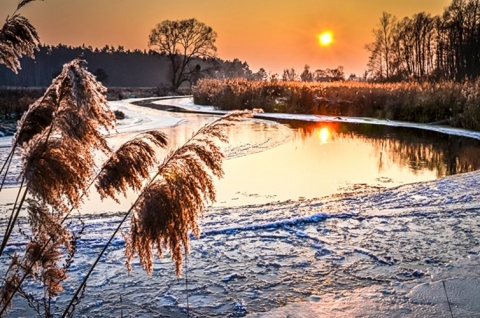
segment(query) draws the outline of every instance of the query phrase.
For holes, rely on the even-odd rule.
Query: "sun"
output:
[[[333,33],[329,31],[327,31],[322,33],[318,36],[320,45],[324,46],[328,46],[333,43]]]

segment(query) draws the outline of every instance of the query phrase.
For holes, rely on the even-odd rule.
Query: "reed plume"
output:
[[[158,167],[156,172],[135,202],[120,222],[101,251],[92,265],[64,311],[63,316],[71,315],[74,309],[74,305],[93,271],[120,229],[129,216],[131,220],[130,231],[125,235],[126,245],[125,251],[127,268],[131,271],[131,262],[137,253],[141,262],[148,274],[152,274],[153,266],[154,249],[158,250],[157,255],[161,257],[164,249],[170,249],[175,264],[177,276],[180,276],[183,259],[182,246],[186,253],[189,249],[189,235],[191,231],[197,237],[200,233],[198,219],[205,207],[207,201],[213,202],[215,198],[215,191],[212,180],[212,175],[220,178],[223,174],[222,165],[223,155],[214,140],[228,141],[225,129],[237,122],[249,117],[262,110],[232,112],[216,120],[200,129],[181,147],[169,153]],[[100,183],[96,186],[105,187],[104,192],[109,195],[115,188],[107,183]],[[115,168],[105,173],[113,175],[105,177],[104,181],[115,180]],[[119,181],[112,182],[121,184],[117,191],[122,191],[123,184],[128,182],[122,176]],[[112,163],[120,167],[115,159]]]
[[[108,106],[105,95],[106,89],[101,83],[97,82],[95,78],[86,68],[86,61],[79,59],[75,59],[65,64],[60,75],[55,78],[42,97],[35,101],[24,114],[19,122],[18,129],[14,139],[15,143],[22,144],[26,143],[36,135],[49,128],[54,118],[56,119],[55,130],[80,140],[91,135],[95,131],[102,127],[108,131],[114,128],[115,122],[115,116]],[[97,139],[92,144],[105,144],[97,141],[104,138],[96,132],[93,137]],[[82,140],[91,144],[93,140]]]
[[[5,308],[12,308],[12,299],[15,293],[17,292],[20,280],[19,274],[20,272],[20,267],[18,261],[18,255],[13,255],[7,274],[2,283],[2,287],[0,290],[0,305]]]
[[[21,68],[19,59],[25,55],[34,58],[34,52],[38,47],[40,40],[35,28],[30,23],[26,18],[16,13],[23,7],[34,0],[23,0],[18,3],[16,11],[11,16],[7,16],[4,24],[0,30],[0,64],[4,64],[16,74]],[[0,187],[0,192],[3,187],[11,161],[16,148],[16,142],[0,170],[3,172],[5,167],[6,169],[4,177]]]
[[[79,205],[86,194],[95,172],[95,152],[111,153],[101,129],[110,130],[115,126],[115,116],[108,106],[105,94],[106,88],[96,81],[94,76],[87,71],[85,61],[77,59],[64,65],[59,77],[55,78],[42,97],[33,104],[20,120],[14,142],[22,151],[23,170],[22,175],[26,185],[25,193],[17,209],[15,204],[2,244],[2,251],[7,242],[24,201],[28,202],[29,220],[32,230],[32,237],[28,242],[24,258],[15,260],[11,265],[0,292],[3,298],[0,316],[10,304],[12,296],[19,290],[26,276],[40,280],[46,288],[46,297],[50,298],[56,296],[62,289],[61,283],[66,277],[66,268],[58,266],[58,262],[65,257],[65,252],[69,252],[69,257],[73,255],[70,245],[71,235],[62,223],[68,213]],[[45,308],[45,314],[49,314],[49,308]],[[25,200],[27,196],[36,200]]]
[[[13,14],[12,16],[8,16],[0,32],[0,64],[4,64],[16,74],[21,68],[19,60],[22,56],[28,56],[34,59],[34,51],[38,46],[40,40],[36,30],[25,17],[18,14]],[[23,0],[19,5],[17,10],[27,3]]]
[[[71,244],[72,236],[71,232],[62,225],[57,215],[51,211],[48,207],[32,199],[27,199],[28,207],[28,220],[31,227],[32,234],[28,241],[25,253],[25,257],[21,258],[17,255],[13,256],[5,276],[0,293],[0,304],[5,307],[11,307],[11,301],[15,293],[20,289],[21,277],[29,277],[34,280],[40,280],[45,289],[48,297],[56,297],[63,289],[61,283],[67,278],[65,266],[61,267],[57,264],[63,259],[63,251],[66,250],[72,253],[72,248]],[[47,309],[45,308],[45,315],[48,315]]]
[[[102,199],[110,197],[118,201],[116,194],[120,192],[125,196],[128,186],[134,190],[142,190],[144,180],[148,180],[150,174],[150,170],[154,165],[158,164],[156,148],[164,148],[167,144],[167,138],[164,133],[157,131],[148,131],[123,144],[105,163],[97,179],[96,188]]]
[[[21,145],[27,142],[40,133],[47,127],[50,125],[53,119],[53,115],[55,110],[54,106],[49,95],[45,94],[43,98],[36,101],[29,107],[28,111],[23,114],[22,117],[18,123],[18,126],[22,128],[17,130],[14,136],[14,144],[18,144]]]
[[[72,236],[69,230],[62,226],[61,221],[44,205],[40,205],[37,201],[29,199],[28,204],[29,221],[32,229],[32,238],[29,242],[26,249],[26,258],[22,267],[25,269],[32,268],[28,274],[33,278],[41,279],[43,284],[47,290],[49,297],[57,296],[59,292],[63,291],[61,283],[67,276],[64,268],[57,266],[62,257],[62,248],[71,249],[70,241]]]
[[[17,9],[16,9],[17,11],[27,4],[33,2],[37,0],[23,0],[17,5]],[[43,1],[45,0],[40,0]]]
[[[94,76],[85,69],[85,61],[76,59],[64,66],[62,72],[52,83],[45,93],[43,97],[36,101],[22,118],[15,139],[23,148],[22,156],[24,169],[23,175],[27,181],[29,191],[32,196],[50,205],[56,210],[67,212],[71,207],[76,208],[81,203],[81,199],[88,191],[88,180],[93,179],[95,163],[93,153],[97,150],[109,153],[110,150],[103,135],[99,131],[100,126],[107,130],[114,128],[115,117],[108,107],[104,94],[105,88],[95,80]],[[35,122],[37,118],[44,119],[38,127]]]
[[[183,250],[188,253],[189,249],[189,236],[190,232],[197,237],[200,233],[198,220],[205,208],[207,203],[215,201],[215,191],[212,176],[223,177],[222,163],[223,154],[215,140],[228,141],[225,128],[247,117],[251,117],[253,113],[248,111],[236,111],[228,114],[202,128],[196,133],[181,147],[169,153],[159,166],[156,174],[140,195],[137,201],[132,208],[131,224],[129,233],[126,237],[126,246],[127,268],[131,269],[130,264],[133,258],[137,253],[144,269],[150,274],[152,273],[154,248],[158,257],[162,257],[163,249],[169,249],[176,268],[176,274],[180,276],[183,259]]]

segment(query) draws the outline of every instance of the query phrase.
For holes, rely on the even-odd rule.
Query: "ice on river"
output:
[[[201,237],[192,239],[191,248],[184,270],[188,277],[188,301],[190,314],[195,317],[385,317],[480,317],[480,292],[478,288],[480,280],[479,258],[480,248],[480,173],[472,172],[432,181],[358,193],[348,193],[312,200],[278,202],[260,205],[209,208],[203,216]],[[124,239],[118,236],[95,271],[77,309],[77,316],[172,317],[185,317],[187,309],[185,277],[177,279],[174,274],[174,267],[168,256],[156,261],[153,276],[147,276],[136,261],[132,273],[127,273],[124,264]],[[122,216],[120,212],[84,216],[85,230],[78,245],[77,257],[62,295],[56,300],[54,306],[62,309],[96,255]],[[11,254],[23,247],[24,238],[17,231],[7,251]],[[12,317],[29,315],[29,309],[18,299],[11,313]],[[41,293],[34,283],[27,283],[26,290]],[[189,99],[178,102],[193,108]],[[0,208],[4,213],[10,206],[3,204]],[[5,268],[7,260],[1,259],[1,269]],[[6,220],[0,219],[1,227],[5,226]],[[78,221],[71,227],[80,228]]]

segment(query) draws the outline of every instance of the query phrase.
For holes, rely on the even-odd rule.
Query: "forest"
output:
[[[476,0],[469,1],[459,0],[453,0],[451,4],[445,9],[442,15],[434,16],[424,12],[400,19],[386,12],[382,15],[377,26],[373,31],[374,41],[366,46],[370,54],[368,65],[368,75],[372,80],[383,81],[425,80],[434,81],[442,81],[446,80],[461,81],[465,79],[476,79],[480,74],[480,1]]]

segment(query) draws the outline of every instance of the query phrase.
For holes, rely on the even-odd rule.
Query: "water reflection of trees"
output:
[[[295,130],[295,137],[305,140],[317,134],[322,128],[327,127],[331,135],[331,140],[344,140],[353,141],[357,140],[372,144],[375,151],[379,153],[378,165],[379,171],[383,171],[386,155],[396,165],[407,167],[415,173],[424,170],[435,171],[438,177],[472,171],[480,169],[480,141],[469,138],[449,135],[436,132],[418,129],[367,124],[331,123],[308,123],[292,122],[288,124]]]

